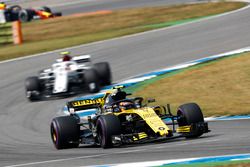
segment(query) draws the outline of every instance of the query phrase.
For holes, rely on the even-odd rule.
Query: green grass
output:
[[[145,82],[129,89],[135,91],[134,95],[139,96],[156,98],[158,104],[165,105],[169,102],[172,106],[172,110],[175,111],[177,107],[181,104],[189,102],[197,102],[201,107],[205,116],[228,115],[237,115],[250,114],[250,103],[248,99],[250,98],[250,53],[246,53],[241,55],[210,62],[195,66],[189,68],[164,75]]]
[[[104,15],[74,16],[69,16],[39,21],[34,21],[29,23],[23,24],[23,29],[24,43],[18,46],[10,45],[0,46],[0,60],[4,60],[28,55],[73,46],[122,36],[150,30],[182,23],[195,19],[199,19],[203,17],[214,15],[222,13],[240,8],[246,5],[245,3],[237,2],[219,2],[217,3],[206,3],[198,4],[180,5],[160,7],[131,9],[115,11],[109,14]]]
[[[160,167],[250,167],[250,161],[248,160],[244,160],[246,161],[233,161],[217,162],[201,163],[186,164],[176,165],[164,165]]]

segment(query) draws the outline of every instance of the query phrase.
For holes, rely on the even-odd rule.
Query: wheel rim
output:
[[[99,143],[101,147],[105,147],[106,140],[105,137],[105,133],[103,129],[104,128],[100,128],[103,126],[100,126],[98,128],[98,135],[97,133]],[[102,123],[103,122],[99,122],[100,124],[101,125]]]
[[[55,125],[53,124],[55,124],[53,121],[51,129],[51,134],[52,140],[55,146],[57,147],[58,145],[58,135]]]
[[[105,141],[103,140],[105,140],[103,136],[102,130],[100,129],[99,128],[98,135],[98,140],[101,146],[103,146]]]
[[[57,138],[56,133],[53,133],[53,140],[55,144],[57,140]]]
[[[96,85],[93,81],[92,83],[89,83],[89,89],[92,91],[96,89]]]
[[[24,15],[26,14],[21,14],[20,16],[21,20],[26,21],[27,19],[28,18]]]

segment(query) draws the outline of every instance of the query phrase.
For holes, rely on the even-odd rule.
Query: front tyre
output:
[[[99,79],[98,74],[94,69],[89,69],[87,70],[86,70],[84,74],[85,82],[87,86],[88,91],[91,93],[96,93],[100,91],[100,83]]]
[[[204,133],[204,129],[200,129],[196,126],[198,125],[203,126],[204,124],[204,119],[203,114],[199,106],[195,103],[188,103],[180,106],[177,111],[178,120],[177,121],[179,126],[190,126],[191,124],[191,132],[185,135],[186,138],[196,138],[200,136]]]
[[[94,66],[99,76],[100,80],[103,86],[104,85],[110,85],[112,82],[112,78],[110,66],[108,62],[102,62],[94,64]]]
[[[26,96],[31,102],[36,101],[40,99],[41,88],[40,81],[38,77],[34,76],[35,77],[28,77],[25,82]]]
[[[28,22],[32,20],[33,18],[34,12],[31,10],[27,9],[23,9],[19,12],[18,16],[20,21],[23,22]]]
[[[76,117],[72,116],[63,116],[61,117],[57,117],[52,120],[50,128],[51,138],[54,145],[57,149],[74,148],[78,147],[79,145],[80,128],[78,124],[79,120]]]
[[[101,115],[98,119],[96,124],[97,128],[97,138],[99,143],[102,148],[109,148],[113,146],[112,141],[112,136],[115,135],[120,135],[121,133],[121,124],[119,119],[117,116],[109,114],[110,115]]]

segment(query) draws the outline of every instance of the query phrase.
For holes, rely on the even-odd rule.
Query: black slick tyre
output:
[[[90,93],[96,93],[100,91],[100,83],[99,79],[98,74],[94,69],[89,69],[85,71],[84,76],[85,81],[87,88]]]
[[[111,70],[108,62],[102,62],[94,64],[96,70],[98,74],[102,85],[110,85],[112,83],[112,79]]]
[[[197,123],[202,123],[204,122],[204,118],[201,110],[199,106],[195,103],[188,103],[180,106],[177,111],[177,116],[180,118],[177,121],[179,126],[184,126],[193,125]],[[194,128],[192,133],[185,135],[186,138],[196,138],[202,135],[203,133],[203,131],[196,131]]]
[[[39,100],[40,96],[41,86],[40,87],[40,82],[38,78],[39,77],[34,76],[32,77],[28,77],[25,82],[26,95],[27,97],[30,101],[34,101]]]
[[[23,22],[28,22],[32,20],[33,16],[33,11],[28,9],[23,9],[19,12],[18,16],[20,21]]]
[[[73,116],[63,116],[61,117],[57,117],[52,120],[50,127],[51,138],[53,143],[57,150],[58,149],[75,148],[79,146],[80,127],[79,127],[78,123],[78,119]]]
[[[117,116],[110,114],[106,115],[101,115],[98,119],[96,123],[97,129],[97,136],[99,143],[102,148],[109,148],[113,146],[112,143],[112,136],[115,135],[120,135],[121,133],[121,126],[119,118]]]
[[[11,6],[5,10],[5,16],[7,21],[15,21],[19,20],[19,12],[23,9],[18,5],[15,5]]]

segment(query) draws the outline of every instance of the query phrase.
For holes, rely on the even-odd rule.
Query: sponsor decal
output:
[[[77,107],[89,105],[101,104],[104,103],[104,99],[102,98],[99,98],[95,99],[91,99],[83,100],[75,101],[71,102],[72,107]]]

